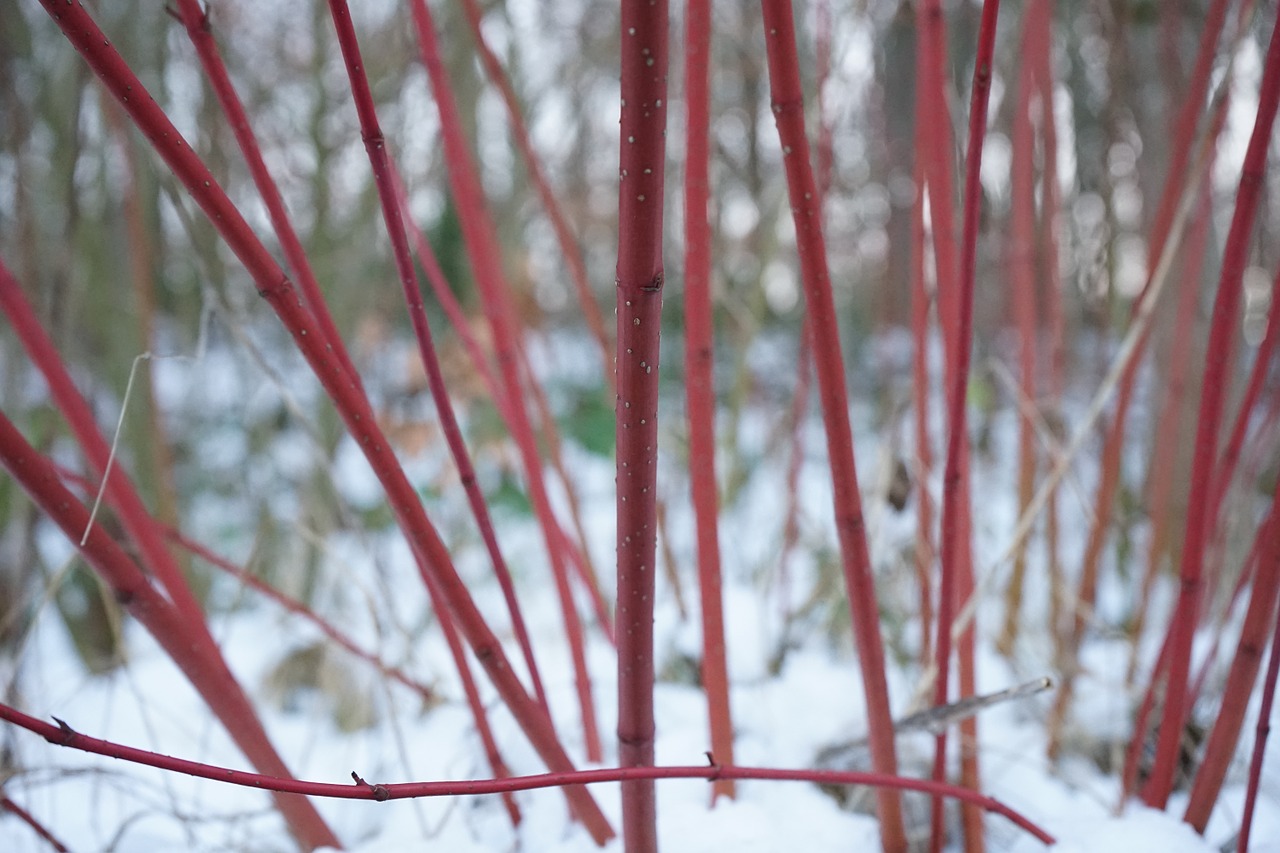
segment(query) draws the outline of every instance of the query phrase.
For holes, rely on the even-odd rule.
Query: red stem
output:
[[[1063,389],[1066,364],[1065,322],[1062,301],[1062,287],[1058,245],[1061,209],[1054,93],[1052,24],[1053,20],[1053,2],[1045,2],[1043,12],[1037,19],[1039,27],[1033,72],[1040,88],[1042,149],[1043,161],[1041,176],[1042,195],[1041,212],[1043,251],[1041,269],[1045,310],[1044,315],[1048,327],[1048,379],[1054,405],[1059,404]],[[1056,516],[1056,508],[1050,507],[1050,516]]]
[[[488,519],[487,510],[478,489],[463,438],[451,405],[435,350],[403,223],[393,170],[376,114],[376,109],[346,0],[330,0],[330,9],[347,70],[367,153],[370,160],[397,271],[433,399],[452,455],[459,469],[473,513],[482,529]],[[438,581],[429,573],[425,573],[429,594],[456,667],[485,752],[495,775],[510,775],[501,757],[451,613],[441,603]],[[490,525],[486,541],[498,577],[508,574]],[[506,805],[513,824],[519,822],[519,812],[513,799],[507,798]],[[513,596],[507,601],[513,620],[520,620],[520,612]],[[528,660],[531,676],[537,684],[537,670],[530,653]],[[546,711],[545,696],[539,694],[540,702]],[[531,647],[526,641],[521,648],[531,653]]]
[[[1273,29],[1261,83],[1255,125],[1243,163],[1235,211],[1226,243],[1207,350],[1191,477],[1192,489],[1208,489],[1214,483],[1219,431],[1227,379],[1228,355],[1236,326],[1249,241],[1263,184],[1267,151],[1280,97],[1280,20]],[[1153,807],[1164,808],[1172,788],[1186,710],[1186,691],[1192,641],[1202,595],[1202,567],[1211,518],[1208,503],[1192,503],[1187,516],[1181,571],[1181,590],[1170,626],[1170,665],[1163,716],[1152,774],[1144,791],[1144,800]]]
[[[785,769],[725,765],[624,767],[510,777],[502,779],[372,784],[353,773],[355,784],[308,782],[254,774],[167,756],[106,741],[77,732],[60,719],[56,726],[0,703],[0,719],[38,734],[50,743],[197,777],[241,786],[338,799],[383,801],[425,797],[475,796],[505,792],[622,781],[669,779],[751,779],[781,781],[802,781],[821,784],[865,785],[934,794],[969,802],[1004,817],[1048,846],[1057,840],[1020,813],[992,797],[952,785],[876,773],[848,771]]]
[[[616,454],[618,701],[619,764],[625,767],[648,767],[654,764],[654,676],[653,631],[656,566],[656,479],[659,359],[663,282],[663,222],[669,14],[666,0],[624,0],[621,7],[621,82],[619,224],[617,265]],[[634,780],[622,785],[624,848],[629,853],[656,851],[656,809],[653,780]]]
[[[1059,249],[1062,204],[1058,164],[1053,65],[1052,4],[1047,4],[1048,8],[1040,18],[1039,52],[1036,56],[1036,77],[1040,90],[1043,165],[1041,175],[1042,198],[1041,233],[1043,244],[1042,266],[1044,305],[1044,319],[1047,326],[1048,372],[1047,380],[1051,404],[1060,417],[1066,370],[1066,327],[1063,304]],[[1063,586],[1058,546],[1058,518],[1057,491],[1050,494],[1046,511],[1046,541],[1049,594],[1049,624],[1055,632],[1060,622],[1060,590]]]
[[[686,8],[685,99],[687,104],[685,187],[685,350],[686,394],[689,422],[689,466],[695,521],[703,636],[702,680],[707,699],[712,752],[718,761],[733,765],[733,734],[724,630],[720,555],[717,530],[718,506],[716,467],[713,322],[711,288],[711,230],[708,207],[709,187],[709,79],[711,36],[710,0],[690,0]],[[724,779],[714,782],[711,796],[734,796],[733,780]]]
[[[1222,693],[1221,705],[1204,749],[1201,764],[1196,774],[1183,819],[1202,835],[1218,797],[1228,768],[1235,754],[1247,707],[1266,648],[1268,628],[1274,623],[1280,579],[1280,517],[1273,512],[1262,531],[1262,548],[1253,578],[1251,597],[1235,654]]]
[[[939,117],[929,122],[928,132],[924,134],[924,148],[916,154],[924,161],[926,184],[929,190],[930,209],[936,271],[936,295],[939,323],[943,336],[947,376],[955,368],[951,361],[955,348],[952,342],[957,324],[956,301],[957,238],[954,217],[955,191],[952,165],[955,149],[947,91],[947,33],[940,0],[923,0],[917,7],[917,26],[921,33],[920,40],[919,69],[926,115]]]
[[[513,418],[500,386],[482,346],[477,339],[461,306],[445,278],[435,254],[420,229],[413,227],[409,229],[414,248],[434,294],[477,371],[509,433],[514,433]],[[598,579],[587,563],[581,561],[577,549],[566,545],[568,557],[578,569],[583,583],[587,587],[595,614],[607,636],[613,643],[612,618],[599,587]],[[560,458],[558,436],[550,431],[546,437],[554,466],[563,478],[567,480]],[[393,165],[393,174],[405,222],[411,221],[403,184]],[[545,397],[522,357],[522,367],[537,401]],[[515,591],[504,586],[504,596],[514,601]],[[571,486],[565,485],[572,505],[576,506]],[[520,639],[520,629],[517,625],[517,637],[523,647],[528,638]],[[588,546],[583,535],[582,549]]]
[[[1147,270],[1154,270],[1169,235],[1182,192],[1181,188],[1191,163],[1192,146],[1196,136],[1196,129],[1209,89],[1216,53],[1215,49],[1224,27],[1229,0],[1213,0],[1205,14],[1196,61],[1189,79],[1186,92],[1181,95],[1182,103],[1175,120],[1173,141],[1168,170],[1153,222],[1147,256]],[[1134,302],[1135,306],[1141,302],[1141,296]]]
[[[598,575],[590,559],[588,538],[581,518],[579,497],[575,482],[563,460],[562,445],[559,429],[544,389],[537,379],[525,349],[519,349],[516,354],[520,357],[520,368],[538,417],[541,446],[546,446],[552,468],[560,479],[578,542],[573,541],[564,527],[557,524],[557,530],[566,558],[574,569],[586,590],[600,628],[611,645],[617,646],[613,628],[613,618],[600,587]]]
[[[977,239],[982,201],[980,169],[986,130],[999,0],[983,0],[970,103],[963,200],[963,228],[956,296],[956,321],[948,388],[948,437],[944,468],[941,534],[941,571],[938,614],[935,705],[945,705],[948,700],[948,680],[950,663],[952,619],[957,594],[972,581],[961,576],[968,562],[969,538],[960,539],[967,514],[961,487],[966,484],[964,452],[967,446],[966,395],[971,355],[973,302],[976,268]],[[938,782],[946,778],[946,732],[936,738],[933,776]],[[935,853],[942,849],[941,802],[934,798],[931,846]]]
[[[1072,694],[1079,647],[1083,633],[1085,615],[1095,602],[1100,559],[1112,517],[1127,418],[1141,361],[1138,356],[1150,341],[1149,325],[1139,339],[1135,352],[1122,373],[1116,394],[1115,414],[1104,438],[1100,478],[1093,512],[1094,516],[1084,554],[1077,595],[1077,606],[1061,650],[1064,679],[1055,700],[1049,742],[1049,755],[1055,756],[1059,747],[1061,728]],[[1173,225],[1178,202],[1188,189],[1190,155],[1204,96],[1208,90],[1210,70],[1222,23],[1212,8],[1201,41],[1196,64],[1189,87],[1190,94],[1184,102],[1175,125],[1171,161],[1176,166],[1167,173],[1148,246],[1147,280],[1140,295],[1131,305],[1135,316],[1154,280],[1154,274]],[[1220,131],[1225,108],[1221,103],[1208,131],[1207,143],[1213,145]]]
[[[821,219],[821,197],[815,180],[805,128],[803,92],[800,77],[794,18],[788,0],[762,0],[772,105],[783,155],[828,449],[834,496],[834,512],[856,643],[862,669],[874,770],[887,775],[895,775],[897,764],[877,604],[854,458],[843,362]],[[889,852],[907,849],[899,795],[894,791],[883,789],[877,792],[882,842]]]
[[[1259,787],[1266,742],[1269,736],[1271,715],[1280,669],[1280,613],[1278,613],[1275,627],[1271,640],[1271,648],[1266,675],[1262,692],[1253,753],[1251,757],[1248,783],[1237,847],[1238,853],[1247,853]],[[1272,525],[1280,531],[1280,525]]]

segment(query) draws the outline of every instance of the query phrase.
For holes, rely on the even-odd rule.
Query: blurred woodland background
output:
[[[284,337],[237,262],[35,3],[0,0],[0,250],[29,294],[104,425],[118,417],[136,358],[143,353],[203,358],[232,349],[243,376],[295,364]],[[1060,287],[1068,385],[1089,394],[1097,386],[1148,272],[1146,239],[1167,168],[1169,145],[1208,4],[1202,0],[1065,0],[1055,5],[1052,105],[1041,102],[1032,122],[1057,134],[1056,164],[1036,146],[1037,169],[1056,170],[1062,206],[1052,222],[1037,207],[1035,233],[1058,235],[1056,271],[1038,241],[1034,250],[1037,325],[1047,327],[1047,288]],[[210,5],[212,26],[344,337],[349,342],[387,428],[406,457],[438,444],[424,381],[415,359],[339,50],[325,7],[219,0]],[[851,383],[885,429],[895,429],[911,393],[911,237],[914,176],[916,9],[909,1],[832,2],[829,28],[820,24],[816,3],[797,4],[813,140],[829,127],[827,235]],[[802,307],[784,177],[770,110],[759,10],[750,4],[722,3],[714,9],[711,186],[717,338],[727,501],[754,461],[736,441],[744,406],[756,403],[785,422],[794,386]],[[617,10],[614,2],[486,3],[483,32],[512,79],[538,153],[583,251],[594,293],[608,315],[612,305],[617,226]],[[187,529],[253,541],[255,565],[303,567],[288,583],[305,594],[320,546],[281,535],[279,462],[244,465],[285,430],[302,429],[333,455],[343,428],[323,397],[300,386],[296,401],[236,409],[241,446],[223,448],[227,424],[200,406],[158,411],[163,363],[142,361],[120,437],[120,451],[156,514]],[[487,83],[459,4],[438,3],[446,60],[497,222],[522,317],[535,336],[582,335],[582,315],[552,231],[514,146],[500,98]],[[444,178],[438,122],[410,29],[396,3],[378,1],[353,8],[389,148],[404,173],[412,207],[464,308],[479,317],[456,212]],[[1010,294],[1011,156],[1022,3],[1002,10],[986,160],[975,313],[976,371],[970,387],[980,451],[985,418],[1009,407],[1014,392],[991,372],[987,360],[1016,363]],[[159,0],[93,3],[93,14],[266,240],[272,232],[232,138],[181,28]],[[41,544],[39,515],[8,477],[0,478],[0,644],[15,645],[66,551]],[[450,329],[438,321],[441,351],[491,501],[514,512],[528,512],[500,423]],[[588,453],[612,453],[612,400],[599,364],[586,357],[550,382],[551,404],[567,435]],[[0,403],[33,443],[76,468],[64,431],[8,326],[0,327]],[[71,568],[52,594],[91,670],[119,664],[117,606],[86,570]],[[1213,280],[1254,109],[1245,97],[1232,102],[1207,201],[1211,238],[1201,279]],[[290,472],[291,510],[313,530],[390,527],[390,513],[376,506],[353,518],[334,496],[329,462]],[[1280,227],[1280,186],[1268,184],[1246,279],[1245,342],[1256,344],[1266,319]],[[1191,339],[1172,336],[1176,299],[1161,302],[1143,389],[1159,389],[1172,352],[1191,346],[1200,364],[1212,297],[1201,288]],[[678,391],[682,225],[677,194],[669,192],[665,373]],[[950,78],[969,81],[980,5],[948,2]],[[1255,90],[1276,3],[1259,2],[1229,71]],[[1117,556],[1134,547],[1125,531],[1147,511],[1144,460],[1124,465],[1115,526]],[[1198,371],[1192,371],[1168,507],[1170,519],[1184,515]],[[680,178],[683,108],[670,110],[670,181]],[[832,65],[818,104],[814,44],[828,37]],[[235,387],[189,389],[209,399],[239,399]],[[679,99],[680,52],[672,51],[672,96]],[[1143,448],[1152,425],[1148,415],[1133,421]],[[1158,544],[1176,565],[1179,536]],[[963,116],[965,92],[955,91],[952,115]]]

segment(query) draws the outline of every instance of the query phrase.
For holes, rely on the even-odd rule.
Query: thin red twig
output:
[[[980,170],[987,125],[994,47],[999,6],[998,0],[983,0],[970,101],[963,199],[963,225],[955,299],[956,323],[949,363],[953,366],[947,378],[947,442],[944,469],[940,547],[941,563],[936,650],[935,706],[948,703],[948,678],[950,670],[952,619],[957,595],[972,584],[967,503],[961,489],[967,485],[967,427],[966,394],[971,356],[973,305],[976,271],[977,241],[982,205]],[[945,778],[946,732],[937,736],[933,774],[936,781]],[[940,852],[943,842],[940,801],[934,798],[931,849]],[[962,666],[972,667],[971,638],[964,641]]]
[[[993,797],[945,783],[869,772],[770,768],[710,764],[697,766],[622,767],[540,774],[487,780],[461,780],[403,783],[369,783],[353,771],[354,784],[324,783],[275,778],[182,759],[121,745],[80,733],[55,717],[56,726],[0,703],[0,718],[43,737],[49,743],[183,774],[246,787],[338,799],[384,801],[409,798],[471,796],[525,790],[611,782],[666,779],[750,779],[780,781],[802,781],[823,784],[865,785],[928,793],[972,803],[1004,817],[1048,846],[1057,840],[1026,817]]]
[[[690,0],[686,9],[685,96],[687,108],[684,195],[685,217],[685,385],[689,427],[689,467],[695,523],[703,641],[702,669],[713,753],[733,764],[733,734],[724,628],[720,553],[718,534],[718,487],[716,473],[714,346],[711,276],[711,226],[708,218],[709,178],[711,9],[709,0]],[[713,797],[734,795],[733,780],[723,779],[713,783]]]

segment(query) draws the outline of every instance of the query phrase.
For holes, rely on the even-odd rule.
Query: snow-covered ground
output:
[[[235,672],[259,702],[269,731],[299,778],[344,783],[353,771],[377,783],[489,777],[448,655],[405,547],[393,531],[331,529],[322,540],[313,605],[357,639],[437,688],[443,700],[434,707],[339,651],[326,652],[312,687],[298,687],[282,664],[322,640],[319,632],[223,576],[216,581],[212,625]],[[824,749],[859,739],[867,731],[858,672],[847,629],[832,630],[845,606],[829,600],[784,631],[784,601],[803,602],[819,576],[822,548],[832,548],[820,422],[807,424],[800,547],[781,582],[778,570],[786,456],[769,442],[782,406],[765,391],[744,413],[735,452],[750,460],[750,478],[724,511],[721,532],[737,764],[788,768],[813,767]],[[1048,694],[997,705],[979,715],[983,788],[1060,839],[1058,849],[1094,853],[1218,851],[1237,832],[1257,704],[1255,695],[1239,754],[1205,838],[1179,821],[1185,795],[1176,794],[1167,814],[1132,804],[1118,811],[1118,780],[1091,757],[1127,744],[1134,700],[1123,684],[1130,646],[1111,637],[1090,637],[1064,759],[1054,767],[1045,758]],[[29,733],[5,727],[6,791],[76,851],[285,850],[293,845],[260,791],[178,776],[51,746]],[[83,733],[208,763],[248,769],[244,760],[161,650],[136,625],[125,624],[130,662],[109,676],[87,676],[54,609],[45,604],[20,655],[12,703],[36,716],[58,716]],[[241,426],[279,404],[280,391],[228,352],[215,348],[195,361],[163,362],[160,388],[175,419],[201,420],[203,465],[238,473],[252,501],[204,495],[188,514],[191,533],[234,559],[245,559],[252,546],[251,506],[267,507],[294,539],[306,538],[306,483],[316,459],[300,429],[285,430],[250,459]],[[660,842],[667,851],[873,850],[879,842],[865,791],[844,807],[816,785],[791,782],[741,782],[738,800],[711,805],[705,781],[657,782]],[[584,831],[568,820],[563,796],[550,790],[517,794],[525,821],[514,831],[497,797],[387,802],[319,801],[320,811],[352,850],[587,851],[596,849]],[[690,674],[700,647],[687,486],[673,449],[662,488],[690,615],[682,620],[670,584],[661,579],[657,615],[657,760],[663,764],[702,764],[708,744],[704,701]],[[877,491],[888,456],[873,412],[855,404],[855,435],[881,591],[894,713],[910,713],[920,673],[909,660],[918,632],[910,571],[900,560],[914,533],[914,498],[900,514]],[[496,510],[501,542],[515,574],[560,732],[573,755],[583,754],[572,673],[539,535],[528,514]],[[458,552],[459,566],[492,624],[509,637],[501,602],[440,443],[435,442],[405,464],[428,494],[427,508]],[[979,608],[979,691],[996,691],[1052,673],[1037,549],[1033,547],[1024,639],[1012,663],[995,653],[990,635],[1001,613],[996,579]],[[992,452],[974,456],[975,492],[983,497],[975,526],[977,565],[986,567],[1014,527],[1013,415],[992,419]],[[582,501],[594,558],[610,586],[613,516],[613,462],[571,444],[565,449]],[[342,439],[331,471],[344,504],[356,514],[377,506],[378,487],[350,439]],[[1280,852],[1280,747],[1269,747],[1251,850]],[[589,661],[610,766],[616,700],[613,652],[597,630],[591,630]],[[544,770],[514,722],[484,685],[500,747],[515,774]],[[989,850],[1034,851],[1044,847],[1000,816],[987,815]],[[898,741],[905,775],[925,776],[933,741],[904,733]],[[4,851],[47,849],[13,818],[0,818]],[[618,786],[600,783],[592,790],[616,827],[620,817]],[[1068,562],[1084,535],[1079,513],[1063,511]],[[582,363],[572,344],[561,341],[544,354],[551,365]],[[52,565],[70,549],[50,531],[40,543]],[[926,801],[915,796],[908,808],[916,832],[927,833]],[[666,437],[683,433],[679,397],[666,408]],[[496,476],[498,453],[478,450],[482,481]],[[1101,610],[1126,593],[1104,583]],[[762,365],[786,363],[782,350],[764,351]],[[287,583],[299,567],[281,565],[276,580]],[[291,389],[309,406],[308,380]],[[1085,495],[1092,493],[1086,462],[1079,473]]]

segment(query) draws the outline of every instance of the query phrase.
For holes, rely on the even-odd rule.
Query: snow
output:
[[[315,604],[355,638],[434,686],[443,701],[426,709],[417,695],[336,652],[329,657],[339,689],[359,696],[375,725],[344,732],[336,698],[319,688],[280,692],[270,681],[289,653],[322,640],[317,631],[219,577],[220,599],[240,604],[214,614],[212,625],[236,674],[257,700],[270,733],[299,778],[345,782],[352,770],[379,782],[488,777],[488,772],[449,659],[404,543],[391,532],[335,531],[326,540]],[[765,453],[773,414],[753,408],[742,419],[741,443],[760,463],[721,521],[726,577],[725,606],[738,765],[813,768],[823,751],[866,735],[861,684],[846,627],[833,635],[821,619],[801,620],[784,629],[782,595],[797,603],[813,582],[818,563],[802,547],[783,591],[774,564],[783,509],[779,489],[786,463]],[[1256,696],[1237,761],[1204,839],[1180,821],[1183,794],[1163,813],[1132,804],[1117,815],[1118,781],[1088,758],[1088,751],[1127,743],[1133,697],[1123,687],[1131,646],[1100,635],[1086,643],[1068,737],[1076,747],[1056,768],[1045,759],[1047,696],[993,706],[978,717],[984,790],[1057,836],[1059,850],[1110,853],[1211,851],[1232,840],[1239,823]],[[52,747],[32,735],[8,730],[4,742],[27,771],[10,779],[5,790],[53,829],[73,850],[290,849],[291,841],[264,794]],[[130,663],[109,676],[85,676],[56,613],[43,608],[22,657],[19,705],[30,714],[59,716],[87,735],[241,769],[246,763],[195,694],[142,629],[126,624]],[[810,783],[741,781],[738,799],[711,804],[704,780],[670,780],[657,783],[661,847],[674,851],[875,849],[878,835],[866,792],[853,798],[853,812]],[[548,789],[518,794],[525,822],[514,832],[497,798],[388,802],[319,801],[319,808],[351,850],[412,849],[424,840],[449,851],[597,849],[583,830],[569,821],[561,794]],[[572,671],[538,533],[530,516],[499,515],[501,543],[516,575],[557,724],[572,755],[583,752]],[[671,589],[662,582],[655,625],[660,681],[655,695],[659,764],[703,764],[708,746],[704,701],[689,668],[701,653],[697,617],[681,621]],[[1029,636],[1012,664],[993,651],[988,634],[998,614],[991,591],[980,608],[979,690],[998,690],[1051,672],[1042,615],[1031,605],[1023,623]],[[893,555],[914,535],[911,514],[898,515],[873,493],[885,461],[872,441],[858,440],[874,558],[887,602],[903,582]],[[612,535],[612,462],[570,446],[567,455],[582,497],[596,564],[608,570]],[[507,640],[511,635],[495,582],[460,509],[443,499],[427,506],[448,537],[461,541],[459,564],[483,611]],[[1000,550],[1013,524],[1008,453],[975,458],[975,488],[991,496],[976,527],[978,562]],[[809,431],[801,499],[806,542],[830,535],[821,434],[815,423]],[[590,630],[588,659],[610,766],[615,758],[609,735],[616,712],[613,653],[597,630]],[[378,503],[378,484],[348,439],[339,444],[331,476],[349,507],[366,509]],[[1280,759],[1271,747],[1255,822],[1254,851],[1280,850]],[[244,464],[247,444],[236,435],[235,398],[217,394],[208,460],[221,467]],[[544,769],[485,681],[480,681],[500,746],[516,774]],[[911,646],[920,629],[909,615],[886,635],[891,649],[889,679],[895,714],[908,712],[920,672],[892,660],[894,643]],[[697,584],[692,575],[692,531],[683,509],[683,483],[666,484],[687,605],[696,614]],[[217,389],[229,360],[213,353],[207,360],[167,363],[163,387],[178,396],[198,382]],[[986,816],[990,850],[1032,851],[1044,848],[1001,816]],[[933,740],[919,733],[898,737],[903,773],[926,777]],[[290,430],[264,453],[303,483],[305,464]],[[618,785],[599,784],[592,789],[615,828],[621,819]],[[32,834],[6,821],[7,851],[43,850]],[[436,476],[442,467],[436,449],[406,463],[416,479]],[[927,833],[927,799],[911,794],[906,802],[913,833]],[[219,499],[205,499],[224,533],[237,516]],[[572,364],[573,340],[553,339],[546,354]],[[993,442],[1012,441],[1013,419],[997,419]],[[855,410],[855,430],[871,435],[869,411]],[[232,537],[217,546],[242,558],[247,550]],[[47,541],[46,553],[66,556],[66,545]],[[1031,584],[1027,601],[1044,600]]]

